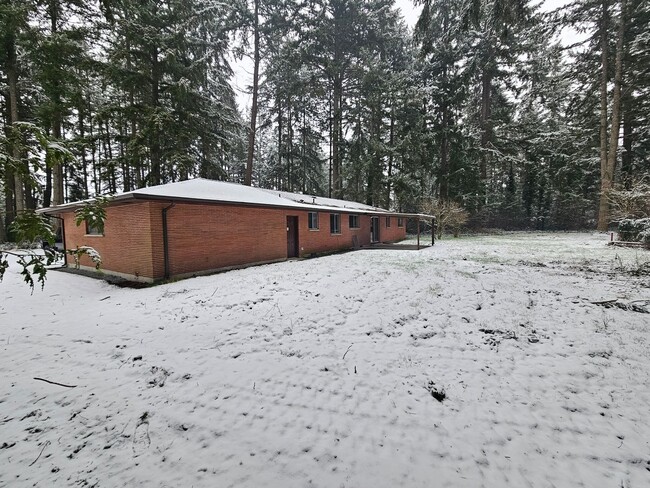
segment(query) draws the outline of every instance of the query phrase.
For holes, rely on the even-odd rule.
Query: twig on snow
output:
[[[44,444],[37,458],[29,465],[30,467],[36,463],[40,458],[44,450],[50,443],[50,442],[48,439]]]
[[[352,343],[347,349],[344,354],[342,358],[344,360],[347,354],[353,345]]]
[[[34,377],[33,379],[35,380],[42,381],[47,383],[64,387],[69,388],[74,388],[78,386],[76,385],[70,385],[64,384],[57,382],[38,377]]]

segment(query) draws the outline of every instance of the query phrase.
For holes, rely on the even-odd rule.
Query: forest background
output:
[[[195,177],[218,179],[264,187],[348,199],[411,213],[433,203],[459,205],[469,212],[472,226],[511,229],[606,229],[612,218],[608,195],[620,188],[635,190],[650,175],[650,2],[646,0],[576,0],[554,10],[537,2],[513,0],[417,0],[418,20],[411,30],[393,0],[98,0],[0,0],[0,185],[0,242],[12,239],[10,224],[16,216],[31,209]],[[247,106],[239,106],[232,66],[244,61],[252,68]],[[576,42],[566,42],[566,31],[576,33]]]

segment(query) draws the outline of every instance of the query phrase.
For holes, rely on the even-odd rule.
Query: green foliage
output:
[[[96,270],[100,269],[102,262],[100,254],[93,248],[89,246],[79,246],[76,248],[67,250],[67,253],[73,257],[75,262],[75,267],[78,269],[80,266],[80,260],[83,255],[85,255],[89,257],[95,265]]]
[[[42,215],[37,214],[33,211],[29,210],[19,214],[11,225],[10,229],[16,237],[17,242],[30,244],[41,243],[38,241],[46,242],[53,246],[55,242],[55,235],[53,231],[48,218]]]
[[[104,231],[104,224],[106,216],[105,208],[108,202],[108,197],[96,197],[96,198],[86,203],[75,211],[75,222],[78,227],[85,222],[88,227],[92,228],[102,235]]]
[[[42,290],[45,284],[48,267],[63,258],[63,254],[54,247],[55,241],[55,235],[48,218],[31,211],[24,211],[12,223],[11,227],[19,242],[26,244],[27,248],[44,243],[50,244],[44,247],[43,254],[30,250],[20,251],[0,251],[0,283],[9,267],[9,255],[14,256],[24,282],[34,291],[35,281],[40,284]],[[104,207],[107,199],[101,198],[85,207],[80,223],[87,219],[94,225],[103,227],[105,215]],[[66,252],[74,258],[77,269],[81,256],[87,255],[92,261],[98,271],[102,263],[100,254],[93,248],[88,246],[81,246]]]
[[[34,278],[35,276],[42,289],[44,288],[47,271],[47,266],[52,264],[58,257],[55,252],[49,252],[44,255],[40,255],[29,253],[22,255],[17,255],[18,259],[17,264],[22,268],[20,273],[23,278],[25,283],[29,285],[32,291],[32,293],[35,285]]]
[[[24,281],[33,290],[35,285],[34,278],[41,286],[41,290],[44,286],[48,267],[61,258],[61,254],[53,248],[55,241],[55,235],[47,218],[32,211],[24,211],[12,222],[11,229],[19,242],[25,244],[27,248],[38,246],[42,243],[47,243],[51,246],[41,254],[31,251],[0,251],[0,282],[9,266],[8,256],[12,254],[17,260],[16,264],[21,268],[20,273]]]

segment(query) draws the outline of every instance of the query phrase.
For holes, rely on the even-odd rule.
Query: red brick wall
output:
[[[152,238],[149,202],[141,202],[108,207],[103,236],[87,235],[85,224],[76,225],[73,211],[62,215],[64,220],[66,245],[68,249],[84,246],[90,246],[98,251],[102,259],[102,269],[110,271],[149,278],[154,277],[152,263]],[[86,256],[81,256],[80,265],[94,267],[94,263]],[[67,263],[72,266],[74,262],[73,256],[67,256]]]
[[[287,215],[295,215],[299,217],[300,240],[299,244],[301,251],[301,255],[339,250],[340,249],[349,249],[354,247],[353,239],[355,235],[360,246],[370,245],[370,239],[371,215],[359,215],[359,229],[349,228],[349,214],[340,212],[341,234],[330,234],[330,212],[319,212],[319,230],[309,230],[308,225],[308,212],[287,212]],[[386,228],[386,220],[384,216],[379,216],[380,242],[390,242],[402,240],[406,235],[406,227],[397,227],[397,217],[391,217],[391,228]]]
[[[406,237],[406,218],[403,219],[403,227],[398,227],[398,218],[394,216],[389,217],[390,219],[390,227],[387,227],[387,217],[383,216],[380,216],[380,242],[393,242],[401,240]]]
[[[349,213],[340,213],[341,233],[333,236],[330,231],[330,212],[319,212],[319,230],[308,230],[308,212],[229,205],[176,203],[167,211],[170,275],[174,276],[252,263],[285,259],[287,254],[286,216],[298,216],[300,255],[354,248],[353,237],[357,237],[359,245],[368,245],[370,241],[370,215],[359,215],[359,229],[349,229]],[[102,256],[104,270],[149,278],[159,279],[164,277],[164,257],[162,227],[162,209],[170,206],[169,202],[152,201],[131,203],[108,207],[104,236],[86,236],[84,226],[76,227],[73,213],[64,214],[67,248],[85,245],[94,247]],[[405,227],[397,227],[397,217],[391,217],[391,228],[386,228],[386,217],[380,216],[380,240],[384,242],[399,240],[405,238]],[[80,263],[92,267],[92,262],[85,256]]]
[[[178,203],[168,211],[168,227],[170,274],[176,275],[259,262],[283,259],[287,257],[286,217],[287,211],[280,209],[270,209],[224,205],[186,204]],[[152,215],[152,228],[156,227],[156,220],[162,224],[159,211],[157,218],[154,211]],[[162,208],[165,204],[155,204]]]
[[[293,215],[298,215],[300,232],[299,243],[301,255],[333,251],[343,249],[349,249],[354,247],[353,242],[353,236],[357,236],[358,241],[360,245],[365,245],[370,243],[370,221],[369,216],[359,215],[359,229],[350,229],[349,224],[349,214],[340,213],[340,234],[332,234],[330,231],[330,212],[318,212],[319,216],[319,230],[310,230],[308,227],[308,211],[294,212]]]

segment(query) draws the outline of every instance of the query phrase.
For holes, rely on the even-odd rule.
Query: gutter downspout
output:
[[[64,257],[64,262],[67,267],[67,254],[66,252],[67,250],[65,232],[65,222],[63,218],[52,214],[53,215],[49,215],[49,217],[58,219],[60,221],[61,225],[61,233],[63,249]]]
[[[162,225],[163,241],[164,263],[164,279],[169,279],[170,277],[169,244],[168,237],[168,233],[167,212],[176,204],[172,202],[170,205],[162,209]]]

